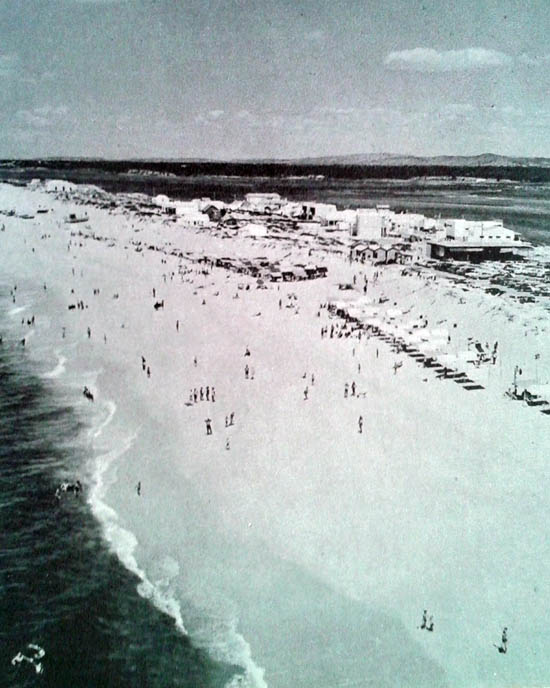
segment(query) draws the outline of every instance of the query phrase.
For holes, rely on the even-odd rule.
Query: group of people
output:
[[[190,390],[189,400],[191,404],[201,401],[207,401],[216,402],[216,391],[214,386],[205,386],[207,387],[194,388]]]

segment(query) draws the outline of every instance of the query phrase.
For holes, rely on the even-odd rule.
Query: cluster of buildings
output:
[[[372,208],[338,209],[335,204],[312,201],[290,201],[274,192],[255,192],[246,194],[244,198],[228,203],[208,198],[180,201],[161,194],[151,198],[138,194],[126,194],[133,197],[134,209],[144,214],[156,214],[172,220],[178,226],[198,229],[212,227],[231,229],[245,236],[259,238],[272,235],[275,229],[315,236],[321,241],[337,244],[349,251],[350,259],[363,262],[367,260],[379,263],[402,262],[430,259],[471,261],[512,259],[519,256],[530,247],[518,234],[504,226],[502,220],[434,219],[419,213],[393,211],[387,204],[379,204]],[[43,183],[47,192],[64,193],[76,190],[76,185],[61,180],[49,180]]]

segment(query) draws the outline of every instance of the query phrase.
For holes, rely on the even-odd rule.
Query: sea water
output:
[[[0,351],[0,685],[11,686],[151,686],[225,686],[239,673],[239,669],[213,660],[205,651],[196,648],[170,615],[139,594],[140,573],[124,567],[103,536],[100,523],[92,514],[89,489],[99,490],[101,461],[90,461],[89,440],[109,418],[109,407],[97,410],[94,428],[73,406],[74,397],[47,383],[61,375],[65,359],[61,356],[49,368],[28,359],[10,325],[16,315],[4,299],[1,319],[3,339]],[[66,492],[58,502],[54,494],[61,481],[81,478],[86,488],[79,496]]]

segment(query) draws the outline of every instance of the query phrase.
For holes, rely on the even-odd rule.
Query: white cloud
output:
[[[225,111],[220,109],[215,109],[207,112],[203,114],[198,114],[195,118],[195,123],[205,125],[215,122],[224,116]]]
[[[64,105],[56,106],[44,105],[46,106],[37,107],[30,109],[18,110],[15,117],[28,127],[35,128],[43,128],[58,123],[66,117],[69,112],[68,108]]]
[[[510,65],[513,61],[510,56],[502,52],[483,48],[470,48],[459,50],[438,51],[434,49],[418,47],[414,49],[392,52],[388,54],[384,62],[387,67],[394,70],[422,72],[446,72],[484,69]]]

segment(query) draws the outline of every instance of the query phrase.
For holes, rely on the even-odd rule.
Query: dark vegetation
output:
[[[101,172],[114,175],[127,174],[132,170],[147,171],[158,174],[171,174],[180,177],[200,176],[263,177],[271,179],[294,177],[313,177],[322,176],[326,178],[355,180],[368,179],[412,179],[422,177],[439,177],[453,180],[459,177],[484,178],[534,183],[550,182],[550,167],[519,166],[393,165],[303,164],[272,162],[260,162],[164,161],[81,159],[48,159],[41,160],[7,160],[0,163],[2,167],[10,167],[22,170],[71,172],[88,171]]]

